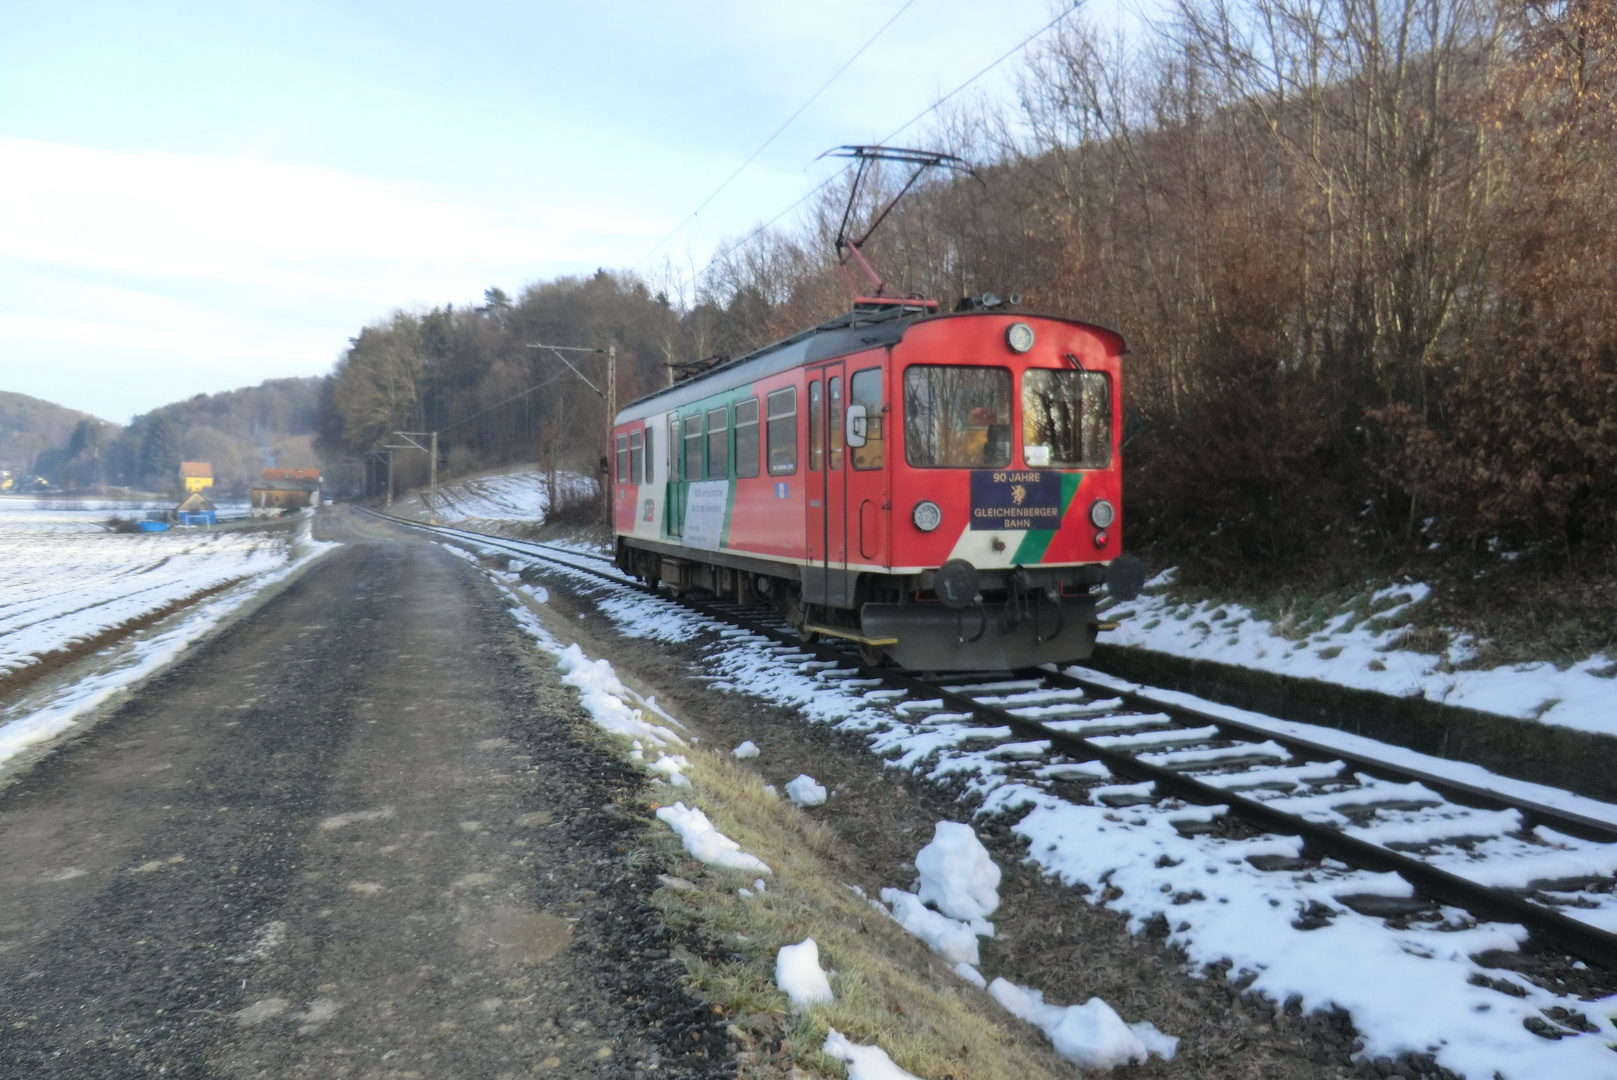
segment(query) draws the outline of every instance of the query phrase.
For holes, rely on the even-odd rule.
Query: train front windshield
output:
[[[1011,374],[1007,369],[959,365],[915,365],[905,371],[905,455],[908,464],[913,467],[1002,468],[1011,463]]]
[[[1024,372],[1022,398],[1024,455],[1027,466],[1099,469],[1111,464],[1111,407],[1108,377],[1104,373],[1075,370],[1030,369]]]

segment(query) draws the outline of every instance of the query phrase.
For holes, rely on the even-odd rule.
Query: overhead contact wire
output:
[[[1034,41],[1048,32],[1077,11],[1080,7],[1080,3],[1074,3],[1071,7],[1061,12],[1058,16],[1010,49],[939,99],[933,104],[897,128],[880,140],[880,144],[885,144],[898,135],[928,115],[934,112],[951,99],[967,88],[1004,62],[1024,49]],[[829,177],[785,209],[766,222],[755,229],[741,240],[728,249],[733,251],[743,247],[772,226],[788,214],[802,205],[847,172],[851,166],[843,169]],[[696,280],[708,273],[713,264],[712,259],[703,269],[692,276],[686,283]],[[672,233],[657,245],[659,247],[679,231],[676,227],[675,233]],[[679,228],[683,228],[686,222],[682,222]],[[647,257],[657,249],[653,248]],[[730,179],[734,180],[734,174]],[[887,29],[884,25],[883,30]],[[645,257],[640,261],[643,262]]]
[[[915,0],[906,0],[902,7],[867,40],[857,51],[755,150],[708,196],[664,238],[660,240],[639,259],[631,269],[636,269],[694,219],[723,191],[863,54],[875,43],[890,26],[912,6]]]

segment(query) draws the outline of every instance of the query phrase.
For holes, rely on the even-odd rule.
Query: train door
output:
[[[888,472],[885,466],[886,438],[890,406],[885,399],[884,350],[846,358],[847,384],[844,424],[847,446],[845,457],[846,525],[851,560],[855,565],[888,566],[888,530],[890,503],[887,486]]]
[[[688,482],[682,467],[684,441],[680,417],[677,412],[669,412],[667,416],[667,496],[665,502],[665,524],[667,536],[682,537]],[[699,473],[694,479],[700,479]]]
[[[848,569],[848,526],[845,448],[843,426],[846,396],[846,376],[841,361],[808,370],[807,403],[806,535],[805,600],[834,607],[852,606],[853,578]]]

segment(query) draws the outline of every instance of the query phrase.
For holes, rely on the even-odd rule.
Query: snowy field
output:
[[[71,511],[42,510],[33,515],[9,510],[0,517],[0,678],[25,673],[29,667],[73,646],[221,586],[226,587],[177,617],[177,625],[159,624],[151,633],[108,646],[101,655],[107,661],[78,685],[52,688],[44,701],[29,696],[0,712],[0,763],[27,746],[50,737],[115,690],[151,671],[263,588],[334,545],[311,541],[307,516],[292,531],[212,533],[198,530],[126,534],[81,530],[77,521],[60,519]]]
[[[20,533],[109,532],[106,522],[115,517],[129,520],[144,519],[150,512],[171,509],[176,500],[156,502],[102,499],[77,499],[0,497],[0,540]],[[250,504],[217,502],[217,518],[222,521],[249,516]]]
[[[437,515],[439,522],[447,524],[486,521],[542,521],[550,504],[546,475],[541,470],[497,474],[457,481],[439,486]],[[563,472],[558,475],[558,485],[566,495],[576,494],[594,496],[598,489],[590,479],[575,473]],[[427,498],[420,492],[395,501],[395,512],[405,516],[425,517],[428,513]]]
[[[1561,672],[1548,661],[1481,670],[1442,670],[1467,661],[1475,644],[1460,636],[1441,657],[1389,647],[1407,627],[1409,609],[1430,595],[1427,585],[1413,584],[1382,589],[1369,597],[1374,616],[1366,620],[1346,609],[1295,642],[1282,635],[1281,628],[1236,604],[1180,603],[1171,596],[1171,570],[1153,580],[1137,600],[1105,606],[1105,616],[1121,624],[1102,638],[1103,644],[1138,647],[1174,655],[1319,680],[1396,696],[1421,696],[1437,702],[1617,736],[1617,659],[1597,654]]]
[[[1363,1039],[1365,1059],[1421,1054],[1464,1076],[1528,1080],[1544,1077],[1589,1080],[1617,1076],[1617,996],[1593,1001],[1547,990],[1506,967],[1484,967],[1472,957],[1516,952],[1527,936],[1519,925],[1477,922],[1462,911],[1443,907],[1438,918],[1400,929],[1339,903],[1341,895],[1408,896],[1408,883],[1327,860],[1312,872],[1261,870],[1247,857],[1296,855],[1294,837],[1231,840],[1177,828],[1187,819],[1209,819],[1220,808],[1187,806],[1168,800],[1116,810],[1101,798],[1123,790],[1099,763],[1056,763],[1029,775],[997,742],[1010,736],[943,712],[941,702],[903,701],[904,693],[825,670],[826,664],[665,602],[536,562],[548,574],[569,576],[624,635],[672,643],[706,639],[711,643],[698,669],[716,691],[744,693],[797,711],[803,719],[863,736],[884,765],[962,791],[976,818],[998,817],[1029,841],[1028,860],[1068,885],[1088,889],[1073,902],[1099,903],[1126,914],[1136,934],[1166,923],[1169,942],[1184,950],[1192,970],[1260,991],[1277,1003],[1297,999],[1304,1011],[1344,1008]],[[994,996],[1018,1014],[1045,1016],[1030,987]],[[1617,808],[1559,792],[1553,801],[1596,817],[1617,820]],[[1556,1015],[1583,1017],[1582,1033],[1556,1026],[1557,1039],[1533,1033]],[[1605,858],[1570,838],[1550,838],[1564,859]],[[1401,750],[1400,757],[1437,774],[1453,764]],[[1083,797],[1062,797],[1054,780],[1095,782]],[[514,587],[524,560],[512,559],[502,578]],[[893,896],[895,918],[915,905]],[[1468,766],[1470,782],[1486,783],[1487,775]],[[1523,870],[1507,863],[1496,874]]]

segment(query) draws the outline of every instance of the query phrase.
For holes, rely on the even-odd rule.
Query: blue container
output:
[[[161,532],[168,531],[169,527],[166,522],[156,521],[144,521],[136,523],[138,530],[142,532]]]

